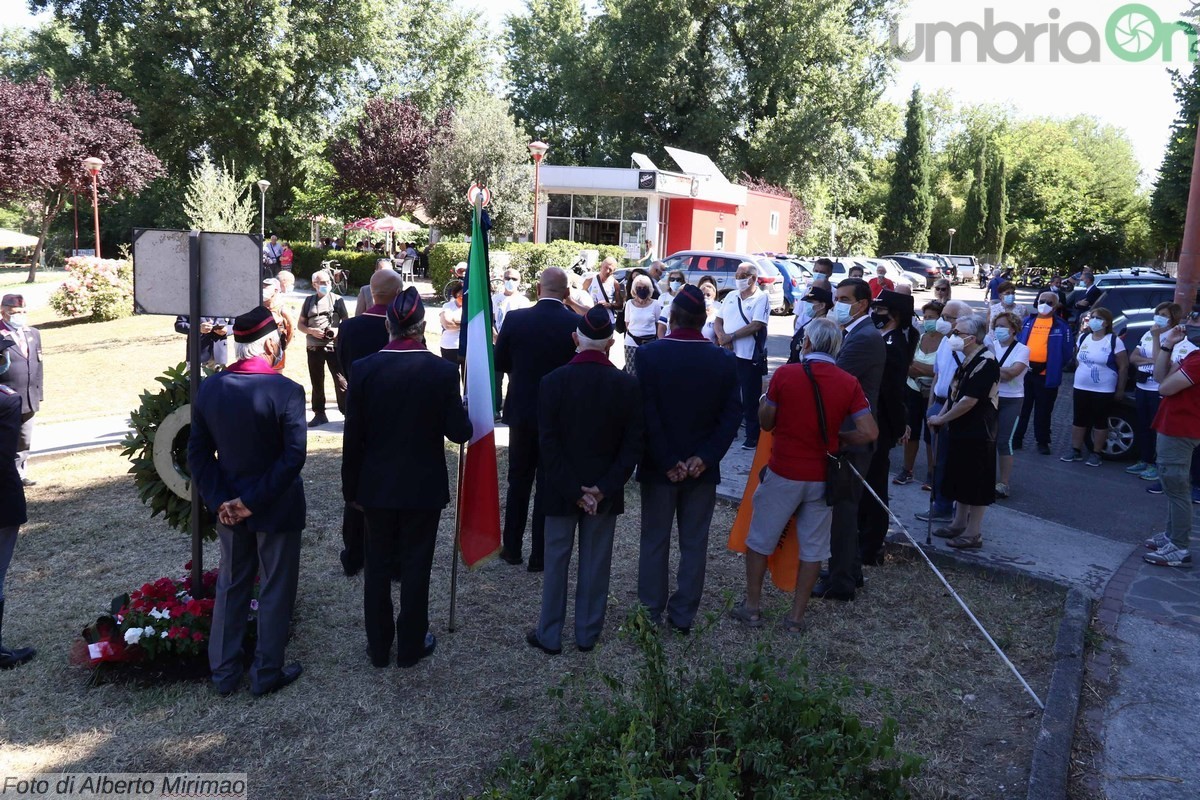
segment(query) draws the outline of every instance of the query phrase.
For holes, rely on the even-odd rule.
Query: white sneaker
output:
[[[1172,542],[1168,542],[1165,546],[1143,556],[1144,561],[1153,565],[1186,568],[1191,568],[1192,560],[1188,550],[1179,548]]]
[[[1164,531],[1156,534],[1151,537],[1144,540],[1144,547],[1150,550],[1157,550],[1163,547],[1170,542],[1168,534]]]

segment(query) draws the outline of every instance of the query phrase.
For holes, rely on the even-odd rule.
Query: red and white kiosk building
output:
[[[643,154],[634,154],[632,168],[563,166],[541,163],[540,188],[548,200],[537,207],[537,241],[544,243],[562,239],[585,244],[623,245],[631,258],[639,258],[646,239],[653,243],[654,257],[661,258],[682,250],[714,250],[744,253],[787,252],[791,199],[762,193],[730,182],[707,156],[671,147],[664,148],[681,170],[661,170]]]

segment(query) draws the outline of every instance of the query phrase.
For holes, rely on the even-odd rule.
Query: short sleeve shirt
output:
[[[770,303],[767,293],[757,290],[747,299],[742,299],[738,291],[731,291],[726,297],[717,316],[723,323],[725,333],[731,335],[757,320],[765,325],[769,324]],[[747,360],[754,359],[755,337],[747,336],[734,340],[733,351],[737,358]]]
[[[1025,364],[1027,373],[1030,358],[1030,354],[1027,346],[1018,341],[1003,345],[993,343],[992,350],[999,367],[1009,368],[1019,364]],[[1027,374],[1023,372],[1015,378],[999,383],[999,398],[1024,398],[1024,381]],[[1012,350],[1008,352],[1011,344]],[[999,363],[1003,358],[1003,364]]]
[[[1200,351],[1192,350],[1180,364],[1180,370],[1187,378],[1192,385],[1176,394],[1163,397],[1152,426],[1155,431],[1165,435],[1179,438],[1200,439],[1200,389],[1197,385],[1200,380]]]
[[[1074,377],[1074,389],[1109,394],[1116,392],[1118,380],[1117,371],[1111,368],[1108,364],[1110,354],[1125,352],[1125,347],[1120,337],[1115,337],[1105,334],[1098,342],[1090,333],[1083,336],[1079,344],[1077,355],[1077,366]]]
[[[954,438],[995,439],[997,430],[997,421],[999,370],[998,362],[989,350],[982,349],[973,356],[956,372],[951,390],[951,398],[956,402],[964,397],[978,400],[969,412],[949,423],[950,432]]]
[[[823,442],[820,435],[813,387],[802,364],[790,364],[779,368],[772,377],[767,394],[768,401],[776,406],[777,414],[769,465],[772,472],[786,479],[797,481],[825,481],[827,454],[839,451],[838,433],[847,417],[855,417],[870,412],[866,397],[857,379],[831,362],[814,358],[807,361],[819,385],[825,412],[825,427],[828,439]]]

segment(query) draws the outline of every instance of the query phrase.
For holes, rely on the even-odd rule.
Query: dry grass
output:
[[[523,644],[524,630],[536,620],[539,578],[497,561],[460,578],[458,632],[446,633],[452,518],[445,516],[432,583],[432,621],[440,642],[436,656],[412,670],[372,669],[364,654],[360,580],[341,577],[339,564],[341,503],[337,498],[338,438],[312,437],[305,475],[309,501],[294,638],[288,653],[307,668],[299,683],[278,695],[256,701],[245,691],[223,701],[196,683],[142,689],[119,683],[86,689],[87,670],[66,664],[68,647],[81,628],[117,594],[156,576],[177,573],[189,556],[186,539],[145,516],[116,451],[89,452],[44,465],[9,577],[8,642],[39,647],[39,658],[26,668],[0,674],[0,774],[18,771],[242,771],[250,773],[252,795],[259,798],[457,797],[475,790],[503,753],[527,748],[530,737],[568,721],[573,713],[547,698],[547,690],[567,679],[598,686],[597,670],[627,671],[637,656],[616,630],[635,598],[638,519],[635,488],[630,487],[631,510],[618,530],[608,627],[596,652],[549,658]],[[869,585],[855,604],[815,604],[813,633],[802,642],[779,638],[772,629],[750,632],[722,618],[705,636],[670,641],[671,659],[735,659],[765,639],[777,650],[809,658],[814,672],[872,683],[884,690],[856,703],[869,722],[890,714],[900,721],[902,749],[929,757],[924,774],[912,784],[916,796],[934,798],[1004,798],[1022,795],[1038,719],[1027,697],[922,564],[894,561],[869,573]],[[1061,596],[1024,584],[996,583],[978,575],[950,574],[953,581],[1040,693],[1046,690]],[[742,561],[723,547],[733,512],[721,506],[714,520],[708,587],[701,613],[719,614],[726,598],[741,592]],[[771,616],[778,618],[788,598],[769,591]]]

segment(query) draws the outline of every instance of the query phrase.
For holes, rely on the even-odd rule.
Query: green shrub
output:
[[[451,280],[455,265],[468,259],[470,246],[468,243],[456,242],[448,242],[443,240],[435,244],[431,249],[429,255],[429,279],[433,286],[436,293],[440,294],[442,287]]]
[[[576,260],[582,249],[599,249],[601,259],[611,256],[623,261],[626,252],[619,246],[597,246],[562,240],[557,240],[547,244],[519,243],[497,243],[492,246],[492,253],[502,250],[510,254],[510,267],[519,270],[524,285],[533,286],[539,274],[548,267],[569,268]],[[430,252],[430,280],[437,289],[450,280],[452,269],[457,263],[468,260],[469,244],[449,242],[442,240]]]
[[[922,760],[896,751],[897,722],[888,717],[876,731],[842,709],[843,702],[858,692],[846,682],[811,679],[804,664],[775,657],[760,647],[752,657],[729,668],[716,662],[692,679],[681,667],[670,673],[662,645],[643,609],[628,623],[644,659],[630,685],[608,675],[601,676],[610,692],[585,698],[581,709],[571,708],[567,728],[533,744],[533,753],[523,760],[510,757],[502,763],[481,796],[491,800],[544,797],[585,800],[592,798],[790,798],[794,800],[883,800],[909,797],[905,782],[918,774]]]
[[[338,268],[348,270],[348,281],[351,291],[356,292],[360,287],[369,283],[376,262],[380,256],[373,252],[330,250],[305,245],[293,247],[293,259],[292,270],[298,279],[309,280],[313,273],[321,269],[321,261],[334,260],[338,261]]]

